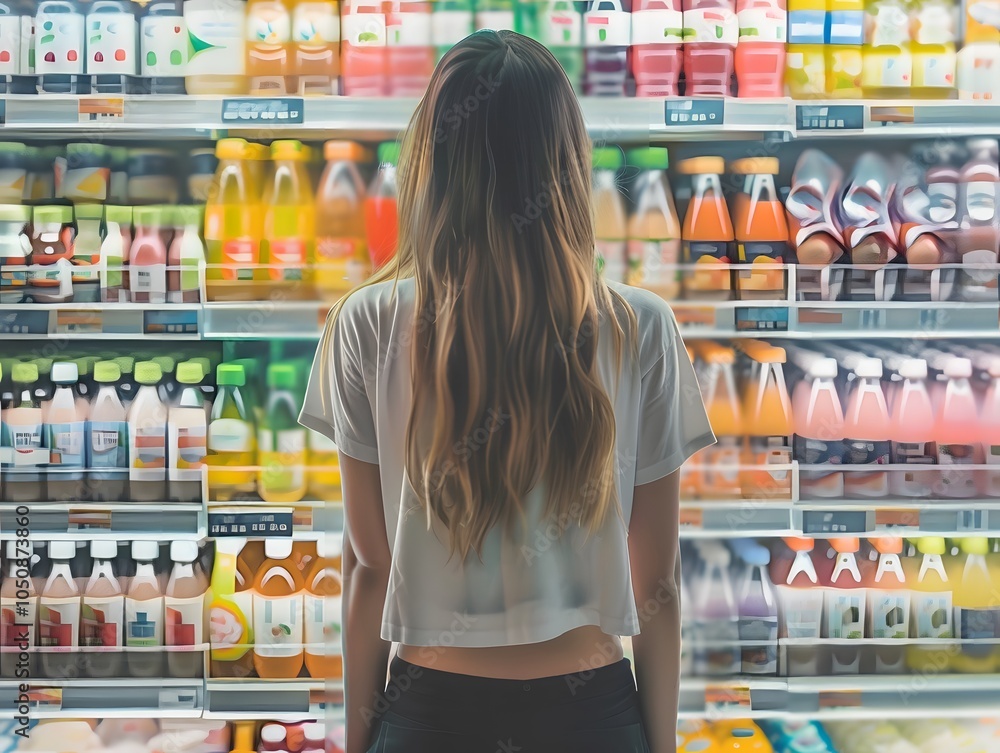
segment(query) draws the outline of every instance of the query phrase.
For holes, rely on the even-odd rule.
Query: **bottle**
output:
[[[23,651],[27,651],[29,655],[29,670],[34,661],[33,652],[36,642],[36,630],[38,610],[38,597],[30,571],[30,547],[19,547],[17,541],[9,540],[5,546],[5,576],[0,584],[0,646],[5,660],[0,677],[12,678],[16,677],[16,662],[13,657]]]
[[[111,360],[119,367],[120,377],[117,387],[119,395],[122,403],[126,409],[130,406],[138,391],[138,385],[134,377],[134,373],[135,358],[131,356],[120,356]]]
[[[539,8],[538,36],[540,41],[545,44],[563,68],[570,82],[577,94],[582,93],[584,75],[583,22],[582,2],[578,0],[542,0],[545,9]],[[517,7],[525,7],[528,3],[519,3]]]
[[[819,498],[842,498],[844,494],[844,474],[836,470],[844,460],[845,420],[836,384],[838,373],[837,361],[832,358],[817,358],[811,362],[807,373],[808,391],[803,406],[792,406],[795,429],[793,455],[801,463],[810,465],[821,464],[829,467],[821,470],[800,470],[800,489],[804,497]]]
[[[0,147],[0,204],[20,204],[24,195],[28,172],[28,150],[24,143],[13,142],[1,142]],[[5,47],[9,44],[8,39],[3,36],[4,28],[9,18],[3,11],[8,7],[0,3],[0,47]],[[0,59],[0,89],[3,85],[3,69],[9,61]],[[3,58],[3,50],[0,50],[0,58]]]
[[[68,0],[43,0],[37,4],[34,22],[35,34],[32,40],[35,73],[38,77],[38,93],[89,94],[89,82],[84,74],[85,20],[79,4]]]
[[[47,414],[55,391],[55,387],[51,380],[51,372],[54,361],[52,358],[41,357],[32,359],[31,363],[35,364],[38,370],[38,380],[35,386],[34,393],[38,401],[42,411],[42,417],[43,423],[48,423]],[[44,442],[48,440],[46,435]]]
[[[740,498],[742,491],[738,472],[744,435],[743,417],[734,374],[735,355],[733,350],[709,341],[698,341],[695,346],[702,367],[699,373],[699,382],[711,427],[718,443],[699,454],[700,479],[695,482],[701,496],[708,500]]]
[[[129,407],[127,415],[129,439],[130,477],[130,496],[133,501],[163,501],[166,492],[167,438],[168,412],[159,395],[157,387],[162,378],[162,372],[159,365],[151,361],[145,361],[135,364],[135,380],[140,385],[135,398]]]
[[[304,663],[309,675],[317,679],[335,680],[343,677],[343,662],[341,642],[342,622],[342,604],[341,543],[330,536],[317,540],[317,558],[311,565],[304,581],[304,640],[305,644]]]
[[[245,28],[245,4],[239,0],[183,0],[183,17],[192,45],[185,69],[185,86],[187,94],[234,96],[247,93],[248,84],[246,75]]]
[[[185,74],[189,56],[187,27],[182,0],[153,0],[145,6],[145,11],[139,21],[140,49],[140,62],[138,88],[142,93],[170,95],[185,94]]]
[[[933,537],[921,537],[915,540],[916,549],[921,556],[908,558],[913,564],[908,575],[912,591],[911,600],[911,615],[912,633],[916,639],[954,639],[953,586],[943,562],[946,546],[943,538]],[[907,664],[914,672],[927,672],[932,665],[935,671],[947,671],[950,663],[949,651],[924,648],[918,644],[909,647],[907,651]]]
[[[90,554],[93,561],[92,571],[83,590],[81,625],[81,645],[95,651],[91,656],[89,675],[97,677],[109,677],[120,676],[122,657],[124,614],[124,594],[122,584],[115,570],[114,561],[118,555],[118,544],[113,541],[95,540],[90,543]]]
[[[733,547],[743,564],[743,570],[735,587],[739,617],[739,638],[742,643],[742,673],[752,675],[776,675],[778,667],[777,647],[778,643],[778,606],[776,594],[768,573],[770,553],[767,548],[750,539],[733,539]]]
[[[836,553],[836,564],[832,573],[829,587],[825,593],[825,621],[823,637],[830,639],[862,639],[865,635],[867,601],[861,572],[856,556],[861,544],[857,538],[846,537],[830,539],[830,543]],[[857,648],[838,646],[832,650],[832,674],[858,674],[860,667],[861,652]]]
[[[854,368],[855,384],[848,398],[845,412],[844,435],[844,462],[848,465],[878,466],[889,463],[891,427],[885,396],[881,386],[882,362],[876,358],[860,358]],[[845,472],[845,493],[848,497],[868,499],[887,496],[888,492],[888,475],[886,471],[852,471]]]
[[[431,3],[424,0],[387,0],[386,5],[387,44],[386,53],[387,81],[386,95],[394,97],[421,97],[425,92],[435,65],[435,57],[431,27]]]
[[[21,66],[22,58],[28,58],[24,47],[31,48],[32,40],[30,36],[23,33],[22,28],[32,22],[27,4],[16,0],[7,0],[0,5],[0,71],[0,94],[26,94],[35,93],[33,82],[27,79],[26,73]]]
[[[167,648],[167,670],[170,677],[191,678],[200,677],[202,672],[203,655],[199,649],[204,643],[204,628],[205,596],[209,583],[204,573],[195,564],[199,554],[197,542],[189,541],[173,541],[170,547],[170,558],[173,563],[168,583],[164,593],[164,644]]]
[[[733,162],[730,167],[735,175],[744,176],[742,190],[735,195],[733,203],[734,232],[736,243],[736,258],[739,264],[749,266],[753,271],[737,268],[736,281],[739,298],[743,300],[783,299],[785,294],[784,272],[780,270],[768,271],[768,267],[789,263],[788,230],[784,208],[775,186],[773,176],[780,172],[777,158],[742,158]]]
[[[936,411],[937,461],[941,468],[936,478],[935,495],[947,498],[970,498],[976,495],[975,473],[970,470],[962,470],[960,466],[976,464],[979,460],[979,414],[976,398],[971,386],[972,364],[968,359],[951,357],[944,364],[943,374],[947,381]]]
[[[205,261],[205,250],[200,233],[203,222],[203,208],[196,206],[183,206],[174,208],[174,215],[179,229],[172,238],[167,254],[167,298],[169,302],[180,303],[196,303],[200,301],[200,284],[201,268]]]
[[[630,282],[656,292],[666,299],[680,298],[680,276],[677,267],[680,257],[680,223],[667,177],[668,155],[666,148],[650,147],[642,149],[630,149],[626,156],[628,165],[641,169],[632,192],[637,196],[635,208],[628,220],[628,258],[631,269]]]
[[[341,35],[339,5],[335,0],[293,0],[291,30],[291,71],[297,86],[296,92],[301,95],[329,95],[338,93],[340,70],[340,39]]]
[[[89,410],[81,410],[74,392],[79,376],[76,364],[72,362],[57,362],[53,365],[51,377],[56,389],[46,414],[46,445],[50,451],[47,488],[49,498],[55,501],[73,501],[86,499],[86,486],[84,472],[86,461],[85,429],[87,424]]]
[[[28,227],[32,214],[31,207],[16,205],[0,205],[0,298],[5,302],[8,297],[12,297],[12,302],[18,303],[22,302],[23,290],[28,278],[27,265],[31,250],[31,244],[28,234]]]
[[[959,577],[954,585],[953,597],[956,637],[961,640],[986,639],[996,639],[996,616],[1000,608],[1000,585],[995,582],[987,561],[989,550],[988,538],[970,537],[957,540],[961,554],[957,561]],[[959,652],[951,656],[951,665],[954,671],[970,673],[989,673],[995,671],[995,644],[962,644]]]
[[[270,538],[265,541],[266,561],[260,566],[253,584],[253,614],[255,639],[253,663],[260,678],[293,678],[298,676],[303,666],[303,581],[298,569],[291,564],[292,544],[291,540]]]
[[[636,82],[636,97],[672,97],[679,95],[679,80],[683,65],[683,15],[680,0],[637,0],[631,15],[631,69]]]
[[[922,359],[904,359],[899,367],[899,375],[903,382],[897,389],[891,412],[890,436],[892,441],[891,451],[893,464],[917,465],[936,465],[935,422],[933,407],[926,387],[927,363]],[[932,470],[915,470],[903,472],[894,471],[890,473],[890,492],[903,497],[927,497],[932,494],[936,473]]]
[[[809,640],[810,645],[792,645],[787,646],[786,665],[789,676],[802,676],[815,675],[818,670],[819,653],[813,644],[821,638],[824,595],[812,556],[815,541],[807,538],[786,538],[782,540],[791,557],[786,572],[781,561],[772,558],[771,578],[776,585],[779,604],[780,632],[782,638],[804,642]]]
[[[827,72],[826,83],[826,96],[837,99],[861,99],[864,95],[863,85],[864,65],[863,45],[865,37],[865,0],[827,0],[827,30],[826,63]]]
[[[730,575],[730,551],[717,541],[707,541],[698,549],[703,565],[692,584],[694,631],[705,643],[704,647],[695,642],[695,671],[699,676],[728,675],[740,672],[740,653],[737,647],[739,638],[739,613]]]
[[[51,570],[41,591],[38,606],[38,645],[41,650],[41,664],[43,676],[54,679],[67,676],[68,671],[75,671],[79,641],[81,614],[81,602],[79,588],[71,570],[70,562],[76,554],[76,544],[71,541],[53,541],[48,543],[48,558],[51,563]]]
[[[862,86],[866,97],[909,97],[912,83],[913,63],[910,48],[910,20],[908,6],[901,0],[865,0],[865,44],[863,52]]]
[[[890,201],[895,180],[888,162],[879,154],[868,152],[859,157],[845,188],[840,208],[843,225],[843,235],[853,265],[885,266],[897,256],[898,240],[890,215]],[[881,300],[882,293],[878,288],[871,270],[851,270],[848,274],[848,293],[852,300]]]
[[[397,181],[397,169],[400,153],[399,142],[383,142],[378,149],[378,172],[368,192],[365,202],[365,223],[369,254],[373,268],[377,270],[395,255],[398,242]]]
[[[964,31],[964,43],[957,57],[957,71],[956,76],[959,98],[965,100],[995,100],[1000,98],[1000,83],[992,73],[1000,63],[1000,32],[995,21],[995,12],[989,3],[979,0],[962,5],[962,27]]]
[[[585,65],[583,93],[592,96],[625,96],[628,70],[627,56],[631,39],[631,24],[629,0],[589,0],[583,20],[584,24],[583,40]]]
[[[262,254],[269,265],[269,278],[278,281],[302,281],[306,266],[314,260],[315,241],[314,232],[316,221],[312,186],[306,169],[307,149],[298,141],[280,140],[272,143],[271,148],[274,170],[264,197],[264,230]]]
[[[894,192],[892,209],[894,222],[899,226],[898,236],[908,264],[953,264],[959,262],[953,239],[958,226],[957,217],[958,171],[949,164],[935,164],[924,167],[908,160],[901,173],[899,182]],[[932,296],[929,284],[927,292],[922,295],[906,295],[905,300],[931,300]],[[926,272],[921,272],[904,278],[926,279]]]
[[[686,95],[691,96],[730,96],[732,92],[732,81],[734,70],[734,55],[739,37],[739,25],[733,0],[683,0],[684,33],[684,68],[686,79]]]
[[[988,373],[990,382],[985,394],[980,415],[980,427],[983,462],[990,467],[1000,464],[1000,360],[992,359]],[[985,496],[993,498],[1000,497],[1000,469],[984,471],[981,475],[980,489]]]
[[[431,29],[432,44],[435,48],[435,63],[439,61],[452,46],[474,32],[474,17],[472,0],[436,0],[432,6]]]
[[[250,94],[265,96],[284,95],[290,91],[288,79],[292,72],[291,45],[292,17],[289,5],[281,0],[248,0],[246,12],[246,71],[249,81]]]
[[[74,203],[103,203],[107,201],[111,174],[112,154],[109,148],[101,144],[85,143],[73,143],[67,145],[64,153],[56,157],[53,164],[56,197]]]
[[[834,205],[840,194],[843,174],[838,164],[822,151],[808,148],[797,160],[792,176],[790,191],[785,202],[789,231],[789,240],[798,263],[797,279],[801,291],[804,283],[807,289],[800,293],[800,299],[818,300],[837,300],[841,293],[844,269],[831,266],[840,262],[845,256],[843,235]]]
[[[608,281],[625,282],[628,276],[627,239],[628,233],[625,207],[617,181],[617,175],[622,168],[624,162],[621,151],[616,147],[598,147],[593,150],[593,184],[592,199],[595,222],[598,269]]]
[[[210,674],[215,677],[248,678],[253,670],[253,653],[251,649],[254,643],[252,594],[251,589],[254,569],[242,564],[241,552],[248,543],[243,539],[227,538],[217,540],[209,593],[208,626],[211,645],[210,662]]]
[[[94,365],[94,379],[98,386],[91,409],[88,427],[88,466],[91,470],[91,495],[97,501],[121,502],[128,500],[128,427],[126,411],[115,386],[122,376],[119,367],[114,361],[101,361]]]
[[[735,50],[734,65],[736,73],[739,98],[782,98],[785,92],[784,79],[786,56],[785,44],[787,39],[787,12],[784,0],[737,0],[738,43]]]
[[[997,140],[992,138],[969,139],[967,143],[970,154],[969,160],[961,169],[959,187],[959,231],[956,236],[956,244],[961,263],[967,267],[962,274],[962,297],[966,300],[997,300],[997,282],[988,269],[997,264],[1000,245],[1000,213],[998,209],[997,193],[1000,189],[1000,175],[998,145]],[[978,272],[974,270],[977,265],[983,268]]]
[[[726,200],[723,194],[720,177],[725,167],[722,157],[699,157],[681,161],[678,165],[678,172],[692,176],[692,197],[687,208],[682,229],[682,252],[684,263],[705,266],[706,271],[688,272],[685,281],[687,297],[701,299],[729,299],[732,287],[730,269],[734,232]]]
[[[752,372],[745,381],[742,408],[745,430],[748,436],[748,451],[747,462],[752,465],[790,465],[792,428],[791,407],[784,376],[785,350],[761,342],[759,347],[748,341]],[[741,483],[744,497],[754,499],[763,497],[774,498],[787,498],[791,491],[791,479],[787,469],[749,470],[741,473]]]
[[[135,237],[130,248],[129,279],[131,301],[141,303],[162,303],[166,301],[167,289],[167,251],[161,230],[164,220],[164,210],[157,207],[136,207],[134,211]]]
[[[388,68],[386,17],[381,0],[344,0],[341,17],[342,31],[342,75],[344,94],[350,96],[384,96],[387,90]]]
[[[67,206],[40,206],[34,208],[31,239],[32,249],[30,265],[37,268],[30,271],[28,280],[32,301],[40,303],[65,303],[73,300],[73,283],[72,272],[73,244],[72,209]]]
[[[228,500],[237,495],[255,491],[256,437],[254,423],[253,405],[244,400],[243,389],[247,382],[244,368],[239,364],[219,364],[216,380],[219,394],[213,405],[208,431],[208,456],[210,493],[213,499]],[[235,470],[221,470],[227,466]]]
[[[129,673],[135,677],[159,677],[162,672],[163,622],[164,612],[163,591],[153,562],[159,557],[159,545],[154,541],[133,541],[131,554],[136,566],[135,574],[131,578],[125,601],[125,644],[127,649]]]
[[[103,206],[96,204],[77,204],[74,210],[77,231],[73,251],[73,270],[74,302],[98,303],[101,299],[100,282],[101,257],[100,252],[102,241],[100,231],[104,213]]]
[[[222,139],[217,142],[216,155],[219,161],[215,177],[211,186],[205,212],[205,229],[206,257],[208,265],[207,278],[218,280],[252,280],[255,267],[260,261],[260,236],[262,225],[259,218],[262,213],[260,183],[253,176],[248,155],[247,143],[241,139]]]
[[[12,380],[14,387],[14,396],[11,406],[3,413],[3,428],[6,434],[3,447],[11,447],[10,460],[4,464],[4,484],[3,499],[15,503],[39,501],[47,498],[45,477],[36,471],[40,466],[48,462],[49,452],[45,444],[45,428],[40,404],[35,394],[35,387],[39,377],[37,365],[30,363],[15,363],[12,368]]]
[[[139,47],[138,24],[135,5],[127,0],[96,0],[87,7],[86,21],[87,33],[87,62],[86,69],[93,93],[108,94],[127,94],[138,71],[137,55]]]
[[[130,259],[131,241],[132,207],[110,206],[105,207],[105,232],[100,251],[100,256],[103,264],[101,274],[102,299],[106,302],[119,302],[123,300],[125,291],[129,290],[129,281],[126,269]]]
[[[315,278],[321,293],[336,297],[363,281],[369,274],[371,265],[367,251],[363,207],[365,203],[366,190],[357,166],[370,160],[370,154],[357,143],[342,141],[328,141],[324,146],[324,153],[327,163],[317,188],[315,217],[316,227],[316,263]]]
[[[279,362],[270,364],[267,371],[267,386],[269,391],[264,420],[258,431],[258,445],[261,469],[258,478],[258,490],[264,501],[286,503],[300,501],[305,495],[306,488],[305,473],[306,429],[299,425],[297,418],[301,409],[301,397],[297,392],[299,385],[298,373],[292,364]]]
[[[869,624],[868,635],[874,640],[896,639],[907,640],[910,635],[911,594],[901,560],[903,545],[902,539],[895,537],[879,537],[870,541],[878,555],[878,562],[873,581],[868,591],[868,614]],[[880,673],[903,673],[905,666],[905,649],[888,646],[877,646],[875,652],[875,672]]]
[[[202,363],[188,360],[178,365],[176,378],[182,389],[177,401],[170,405],[168,413],[169,427],[169,448],[168,455],[170,459],[169,484],[169,497],[172,501],[185,502],[194,502],[202,500],[202,471],[207,453],[208,418],[204,405],[204,397],[200,385],[205,376]]]
[[[953,95],[956,87],[957,60],[956,47],[957,37],[955,3],[950,0],[934,0],[914,7],[911,12],[912,41],[910,45],[912,56],[912,93],[915,98],[943,98]]]

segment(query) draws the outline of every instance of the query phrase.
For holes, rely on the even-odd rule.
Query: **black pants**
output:
[[[592,753],[648,753],[638,705],[634,680],[628,660],[587,672],[524,681],[495,679],[449,673],[420,667],[396,658],[390,666],[391,679],[385,693],[386,709],[375,726],[369,753]]]

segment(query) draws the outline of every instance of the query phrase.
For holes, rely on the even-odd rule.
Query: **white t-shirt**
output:
[[[649,483],[676,471],[687,458],[714,441],[696,378],[668,304],[652,293],[622,285],[613,285],[635,311],[638,325],[638,361],[624,348],[624,364],[616,363],[612,337],[599,335],[599,370],[604,384],[610,386],[616,420],[618,484],[623,516],[608,514],[602,529],[590,536],[574,522],[543,519],[544,488],[535,488],[525,501],[527,526],[509,534],[499,526],[489,532],[479,557],[450,557],[445,528],[436,519],[428,531],[426,515],[410,488],[404,469],[405,428],[411,406],[410,365],[415,289],[412,280],[402,280],[395,289],[392,281],[362,288],[350,296],[317,353],[299,422],[333,439],[342,454],[379,466],[388,543],[392,552],[392,568],[383,615],[382,639],[411,645],[483,647],[544,642],[580,626],[595,625],[611,635],[636,635],[640,628],[631,585],[627,540],[634,486]],[[484,423],[484,432],[506,419],[499,414]]]

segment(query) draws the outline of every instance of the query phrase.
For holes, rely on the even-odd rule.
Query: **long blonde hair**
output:
[[[544,46],[513,31],[475,33],[452,48],[439,63],[405,137],[399,171],[399,246],[397,256],[366,283],[413,277],[416,297],[412,349],[412,407],[406,430],[405,460],[408,479],[430,520],[436,515],[449,531],[451,551],[465,557],[480,550],[488,531],[498,524],[509,526],[524,515],[522,500],[536,485],[545,484],[549,513],[594,531],[618,505],[615,481],[615,418],[611,399],[598,371],[598,331],[606,318],[618,358],[635,339],[635,314],[597,275],[591,196],[591,145],[577,99],[562,67]]]

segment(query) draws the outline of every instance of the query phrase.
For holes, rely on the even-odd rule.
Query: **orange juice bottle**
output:
[[[266,561],[260,566],[253,584],[253,621],[255,638],[253,663],[258,675],[263,678],[293,678],[298,676],[303,666],[303,577],[292,560],[292,541],[288,539],[267,539],[265,543]]]
[[[593,181],[592,200],[595,222],[598,262],[606,279],[625,283],[628,272],[627,251],[627,227],[625,206],[617,179],[624,162],[620,150],[616,147],[601,147],[593,150]]]
[[[268,276],[273,280],[302,281],[305,266],[311,262],[314,254],[315,206],[307,166],[307,151],[301,142],[293,140],[279,140],[271,144],[273,172],[264,197],[264,227],[262,256],[269,265]]]
[[[316,260],[315,280],[320,293],[335,297],[363,281],[370,274],[371,264],[368,253],[363,209],[365,205],[366,189],[357,164],[371,161],[371,153],[356,143],[347,141],[328,141],[323,148],[327,163],[317,189],[315,214]]]
[[[304,611],[305,665],[310,676],[317,679],[341,678],[343,674],[343,661],[341,643],[342,586],[340,541],[328,536],[316,542],[318,557],[312,564],[305,579]]]
[[[734,371],[735,355],[733,350],[711,341],[698,341],[695,348],[704,366],[699,376],[710,424],[718,439],[717,444],[705,450],[700,461],[704,463],[701,493],[706,499],[726,499],[740,496],[741,488],[738,472],[740,460],[740,451],[744,430],[742,410],[737,390]]]
[[[291,13],[287,4],[281,0],[249,0],[246,6],[246,73],[249,79],[250,93],[257,95],[281,95],[289,92],[286,79],[291,73]]]
[[[207,278],[217,280],[252,280],[254,269],[260,258],[261,227],[260,186],[249,163],[247,141],[228,138],[217,141],[216,153],[219,163],[209,191],[205,214],[206,259],[208,264]]]
[[[297,83],[297,90],[300,95],[329,95],[337,93],[340,70],[340,20],[339,5],[336,0],[292,0],[292,71]]]
[[[743,178],[742,190],[735,196],[733,206],[734,231],[738,262],[750,266],[753,271],[737,271],[737,286],[739,298],[745,300],[768,299],[782,299],[784,292],[784,274],[779,270],[768,269],[788,261],[788,227],[784,206],[778,195],[774,180],[779,171],[778,158],[745,158],[733,162],[731,167],[734,174]]]
[[[702,156],[681,161],[678,165],[678,172],[692,176],[692,197],[687,207],[682,230],[682,257],[684,262],[698,265],[699,271],[690,273],[685,285],[689,297],[703,299],[729,299],[732,288],[730,270],[734,232],[720,177],[726,168],[722,157]]]
[[[654,291],[668,299],[680,298],[680,277],[675,265],[679,262],[680,248],[680,225],[672,194],[667,180],[668,150],[659,146],[628,150],[626,163],[641,170],[633,190],[637,197],[635,211],[628,219],[628,256],[630,268],[629,282]]]
[[[791,462],[790,436],[792,432],[791,407],[783,370],[786,357],[784,349],[757,341],[747,341],[743,346],[751,359],[749,377],[744,383],[743,410],[744,429],[748,437],[748,463],[753,465],[776,464],[787,464]],[[786,497],[790,492],[790,473],[786,471],[750,471],[743,473],[741,480],[744,498],[763,498]]]

